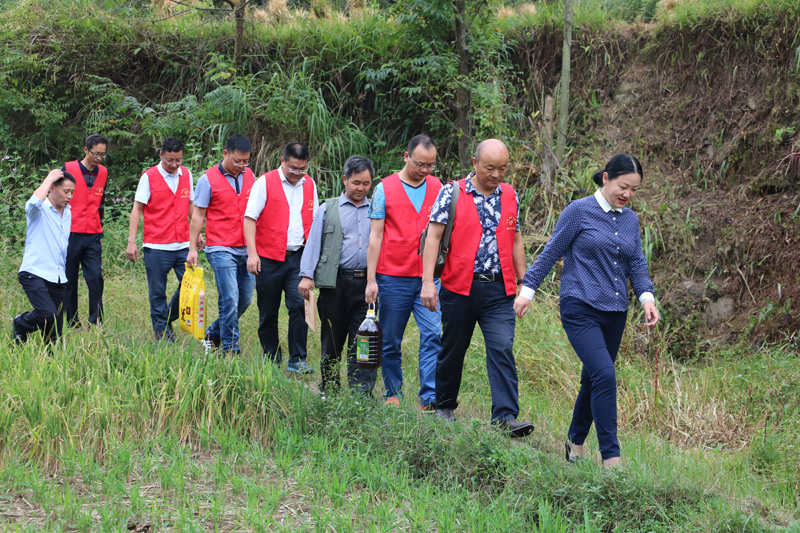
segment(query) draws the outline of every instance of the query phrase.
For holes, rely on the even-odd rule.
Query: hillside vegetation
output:
[[[459,77],[450,28],[420,0],[371,5],[318,2],[284,8],[274,0],[246,12],[242,66],[232,64],[234,22],[212,11],[217,4],[23,0],[0,3],[0,248],[0,306],[8,318],[28,307],[16,279],[25,228],[22,205],[49,168],[78,157],[84,136],[95,131],[111,136],[104,255],[108,315],[105,329],[70,331],[55,350],[35,342],[21,348],[0,346],[0,523],[8,530],[497,531],[800,531],[800,389],[797,341],[800,319],[800,7],[794,0],[581,1],[575,19],[570,125],[563,168],[552,185],[541,183],[543,98],[554,93],[560,75],[563,15],[557,3],[483,5],[467,38],[471,75]],[[411,401],[396,411],[347,395],[321,402],[305,383],[289,379],[258,357],[255,309],[243,316],[243,359],[223,360],[204,356],[191,338],[169,348],[150,340],[144,266],[126,261],[127,217],[140,171],[154,164],[160,139],[175,134],[187,141],[187,164],[197,174],[218,158],[227,135],[244,132],[254,141],[257,174],[277,164],[278,150],[289,140],[308,142],[322,193],[335,194],[344,159],[355,152],[373,157],[381,176],[397,170],[408,139],[424,130],[440,143],[440,175],[459,178],[458,137],[453,133],[456,89],[469,90],[473,141],[496,135],[510,145],[514,165],[508,177],[520,193],[530,261],[536,257],[566,203],[595,190],[589,176],[616,152],[634,152],[645,166],[644,188],[635,202],[664,320],[655,333],[642,331],[638,307],[633,307],[618,367],[621,441],[626,470],[603,475],[597,456],[576,469],[563,462],[563,439],[578,384],[579,365],[557,320],[557,276],[547,280],[529,316],[519,321],[515,347],[520,371],[522,414],[538,428],[531,439],[514,443],[491,431],[486,421],[490,402],[480,334],[468,356],[459,425],[446,427],[415,411]],[[413,356],[404,361],[409,397],[416,386]],[[403,352],[414,355],[418,341],[411,324]],[[318,340],[312,336],[309,361],[318,367]],[[214,282],[207,278],[214,311]]]

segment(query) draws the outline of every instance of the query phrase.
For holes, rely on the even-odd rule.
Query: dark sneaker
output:
[[[305,374],[312,373],[314,369],[304,361],[294,363],[288,363],[287,367],[287,371],[299,374]]]
[[[219,337],[215,337],[208,334],[206,334],[204,339],[202,342],[206,354],[213,350],[221,348],[221,340]]]
[[[14,343],[19,344],[23,344],[26,340],[24,335],[19,330],[17,326],[17,319],[21,317],[21,313],[12,319],[12,339]]]
[[[455,422],[456,420],[453,409],[446,408],[436,409],[436,416],[448,422]]]

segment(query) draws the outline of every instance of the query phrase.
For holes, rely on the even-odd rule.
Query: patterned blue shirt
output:
[[[478,251],[474,263],[474,273],[500,273],[501,269],[496,234],[496,230],[499,224],[501,215],[501,202],[502,190],[500,184],[488,198],[474,188],[472,182],[474,171],[467,176],[465,185],[466,193],[472,194],[483,230]],[[443,186],[432,209],[430,221],[438,223],[446,224],[449,218],[449,210],[455,181]],[[516,231],[520,231],[519,216],[519,200],[517,195],[516,200],[517,208]]]
[[[343,235],[341,254],[339,264],[340,268],[359,270],[367,268],[367,250],[369,245],[370,227],[369,211],[371,202],[367,198],[358,206],[352,203],[343,192],[339,198],[339,214]],[[300,271],[301,277],[314,278],[314,273],[318,265],[322,242],[322,236],[327,208],[327,202],[321,204],[315,216],[301,260]]]
[[[626,311],[628,307],[628,281],[629,277],[634,291],[643,301],[653,298],[645,295],[654,291],[649,275],[647,262],[642,249],[639,220],[636,214],[628,208],[614,210],[599,193],[569,203],[561,213],[551,237],[542,252],[524,276],[522,296],[529,296],[524,292],[537,289],[559,258],[564,258],[564,266],[561,275],[560,298],[575,297],[602,311]]]

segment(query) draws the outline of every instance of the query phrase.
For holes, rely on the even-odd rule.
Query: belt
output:
[[[473,273],[473,281],[483,282],[482,283],[490,282],[503,281],[502,273]]]
[[[286,255],[287,257],[293,255],[293,254],[302,253],[304,248],[305,247],[302,247],[297,250],[286,250]]]
[[[345,275],[352,276],[355,278],[365,278],[367,274],[367,269],[346,269],[340,268],[338,273]]]

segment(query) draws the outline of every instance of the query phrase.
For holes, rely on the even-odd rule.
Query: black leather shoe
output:
[[[436,416],[448,422],[455,422],[456,420],[454,414],[453,409],[445,408],[441,408],[436,410]]]
[[[497,423],[498,427],[510,432],[512,437],[524,437],[530,434],[534,431],[534,426],[532,423],[524,421],[519,421],[514,418],[510,418]]]
[[[572,456],[569,454],[573,451],[569,439],[565,443],[565,458],[567,462],[574,464],[580,462],[583,458],[579,456]]]

